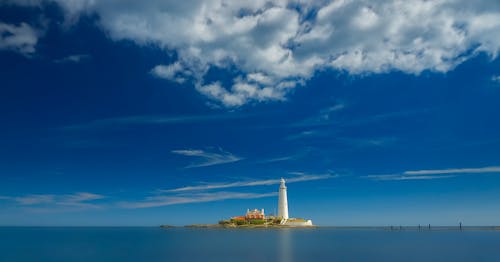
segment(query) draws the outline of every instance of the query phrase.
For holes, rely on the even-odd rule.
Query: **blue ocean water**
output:
[[[406,230],[402,231],[318,228],[314,229],[201,229],[179,228],[165,229],[155,228],[21,228],[0,228],[0,262],[47,261],[143,261],[147,262],[164,261],[278,261],[286,262],[291,261],[500,261],[500,231],[488,231],[484,230],[472,231],[428,231]]]

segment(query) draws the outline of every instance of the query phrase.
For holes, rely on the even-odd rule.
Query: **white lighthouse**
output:
[[[288,212],[287,190],[287,189],[285,185],[285,180],[281,177],[280,184],[279,193],[278,212],[278,217],[282,219],[281,223],[283,224],[287,221],[289,217]]]

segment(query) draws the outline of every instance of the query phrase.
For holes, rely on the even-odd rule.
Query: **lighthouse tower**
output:
[[[288,212],[287,191],[287,189],[285,185],[285,180],[281,177],[280,184],[279,193],[278,212],[278,217],[282,219],[281,223],[283,224],[287,221],[289,217]]]

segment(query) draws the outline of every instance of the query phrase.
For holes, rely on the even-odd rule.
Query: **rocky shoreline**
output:
[[[242,225],[228,224],[224,225],[218,224],[194,224],[190,225],[180,226],[162,225],[159,227],[164,228],[226,228],[230,229],[235,228],[316,228],[316,226],[301,226],[279,225],[256,225],[248,224]]]
[[[241,225],[227,224],[229,225],[213,224],[194,224],[190,225],[181,226],[163,225],[159,226],[164,229],[173,228],[203,228],[226,229],[233,229],[237,228],[239,229],[266,228],[270,229],[275,228],[320,228],[324,229],[345,230],[377,230],[400,231],[469,231],[500,231],[500,226],[469,226],[460,228],[456,226],[435,226],[430,228],[424,227],[419,228],[415,226],[392,227],[388,226],[376,226],[372,227],[366,226],[303,226],[278,225],[274,224],[270,225],[255,225],[249,224]]]

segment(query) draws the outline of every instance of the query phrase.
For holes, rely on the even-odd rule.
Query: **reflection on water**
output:
[[[279,231],[279,246],[278,261],[283,262],[289,262],[293,261],[292,256],[292,242],[291,244],[292,238],[292,234],[290,230],[292,230],[293,229],[284,228],[280,230]]]
[[[431,231],[339,230],[325,228],[311,229],[172,229],[163,230],[158,228],[0,228],[0,262],[68,262],[111,262],[115,261],[124,262],[149,261],[154,262],[170,261],[183,262],[201,261],[208,262],[235,262],[276,261],[280,262],[323,261],[499,261],[500,253],[500,231]]]

